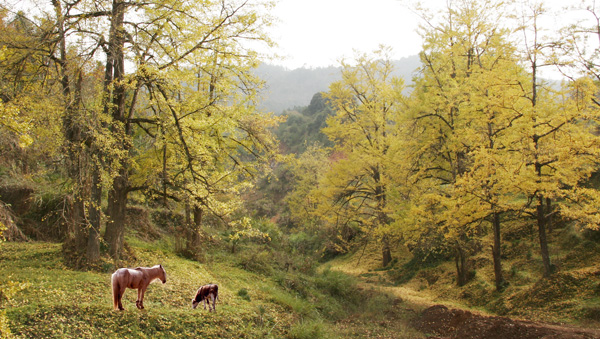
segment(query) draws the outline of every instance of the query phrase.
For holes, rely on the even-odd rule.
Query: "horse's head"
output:
[[[163,269],[162,265],[159,265],[160,269],[160,275],[159,277],[163,284],[165,284],[167,280],[166,276],[166,272],[164,268]]]

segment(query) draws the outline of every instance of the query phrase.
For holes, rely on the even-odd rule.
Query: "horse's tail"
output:
[[[119,290],[118,281],[116,278],[116,276],[114,272],[111,277],[112,290],[113,294],[113,305],[115,310],[119,309],[118,308],[118,298]]]

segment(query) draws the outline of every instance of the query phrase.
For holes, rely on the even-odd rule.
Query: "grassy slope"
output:
[[[461,288],[455,287],[453,262],[443,262],[436,266],[420,269],[410,280],[398,286],[393,281],[411,257],[407,251],[400,250],[394,255],[399,259],[394,268],[388,271],[380,270],[380,253],[375,245],[336,259],[322,266],[319,273],[311,275],[295,271],[284,272],[271,268],[260,271],[260,260],[274,260],[264,248],[255,247],[248,253],[241,247],[236,255],[231,255],[227,250],[215,248],[205,255],[205,264],[185,259],[173,254],[173,245],[167,237],[153,243],[130,237],[128,241],[134,256],[126,266],[150,266],[161,262],[167,269],[168,284],[152,283],[146,294],[144,312],[135,308],[136,291],[127,290],[124,302],[125,312],[112,311],[110,275],[114,268],[107,264],[103,272],[84,272],[72,270],[63,264],[60,243],[0,243],[0,298],[0,333],[4,313],[13,334],[18,337],[52,338],[59,337],[169,338],[186,337],[219,338],[424,338],[409,326],[410,319],[423,309],[435,303],[474,310],[481,313],[507,315],[527,319],[600,328],[600,247],[597,242],[586,240],[573,230],[565,229],[553,232],[552,252],[553,260],[559,267],[559,273],[549,280],[540,279],[540,265],[534,237],[515,237],[506,241],[504,267],[506,277],[511,283],[504,293],[495,293],[489,253],[480,253],[474,259],[477,275],[469,284]],[[220,301],[217,305],[217,313],[209,313],[201,309],[192,310],[190,301],[199,285],[211,282],[220,284]],[[261,258],[251,271],[242,269],[240,262],[244,258]],[[351,278],[334,273],[342,271],[361,278],[357,285]],[[248,290],[248,296],[241,295],[240,290]],[[9,290],[16,293],[7,296]]]
[[[295,272],[263,275],[243,270],[228,253],[215,251],[204,264],[175,256],[165,240],[152,243],[129,239],[135,258],[128,266],[161,264],[166,268],[168,281],[165,285],[155,282],[149,286],[144,301],[146,309],[141,312],[135,308],[136,291],[127,289],[124,298],[125,312],[113,312],[110,284],[111,266],[104,273],[75,271],[65,267],[62,261],[60,244],[48,243],[0,243],[0,286],[12,286],[16,283],[25,284],[24,288],[8,299],[0,295],[0,312],[4,309],[12,334],[17,337],[54,338],[94,337],[111,338],[175,338],[179,337],[224,338],[345,338],[349,337],[412,338],[423,337],[409,327],[407,317],[412,315],[390,297],[377,291],[365,290],[358,293],[347,288],[352,285],[343,278],[328,271],[314,276],[305,276]],[[191,300],[198,286],[209,282],[218,283],[220,287],[220,300],[217,304],[217,313],[209,313],[201,309],[191,310]],[[248,297],[237,295],[242,288],[248,290]],[[369,300],[355,296],[370,296]]]
[[[392,269],[385,271],[379,269],[381,260],[380,253],[376,246],[370,246],[364,251],[334,259],[328,264],[331,268],[362,277],[370,285],[382,286],[381,290],[400,298],[417,310],[436,304],[465,309],[488,315],[503,315],[526,320],[565,324],[582,327],[600,328],[600,242],[588,239],[580,232],[569,227],[564,227],[553,231],[550,235],[551,260],[557,266],[558,272],[548,279],[542,279],[542,265],[536,237],[530,234],[511,235],[505,241],[503,264],[504,277],[510,283],[502,294],[495,291],[491,253],[484,251],[471,258],[471,262],[476,273],[474,279],[461,288],[456,286],[454,261],[441,262],[431,267],[422,267],[416,272],[410,272],[403,266],[409,262],[412,256],[404,249],[399,249],[395,255],[398,261]],[[401,285],[395,282],[406,273],[415,274]]]

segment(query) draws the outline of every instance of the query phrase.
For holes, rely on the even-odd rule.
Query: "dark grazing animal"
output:
[[[192,300],[192,308],[195,309],[200,302],[204,302],[204,309],[206,309],[206,303],[208,299],[209,311],[211,313],[211,306],[210,302],[213,301],[212,307],[212,311],[216,311],[215,305],[218,298],[218,285],[214,284],[209,284],[200,287],[197,292],[195,297]]]
[[[138,267],[134,269],[126,268],[121,268],[114,272],[111,277],[113,296],[114,310],[124,310],[122,303],[122,297],[126,289],[126,288],[137,289],[138,291],[138,296],[136,302],[136,307],[139,309],[144,309],[143,302],[145,292],[150,282],[156,279],[160,279],[164,285],[166,282],[166,273],[162,265],[156,265],[152,267]]]

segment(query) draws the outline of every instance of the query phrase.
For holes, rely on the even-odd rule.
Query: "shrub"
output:
[[[271,275],[273,271],[272,262],[272,254],[268,251],[260,248],[256,246],[251,246],[242,251],[238,255],[238,265],[245,270],[251,271],[257,273],[267,275]]]
[[[300,297],[305,298],[309,295],[307,290],[308,286],[308,281],[300,275],[294,274],[288,274],[283,272],[279,272],[275,277],[275,281],[282,287],[290,291],[296,292]]]
[[[317,235],[310,235],[303,231],[298,232],[290,235],[288,241],[289,241],[290,249],[294,252],[305,254],[308,254],[316,252],[318,248],[322,247],[322,242]]]
[[[237,293],[238,296],[247,301],[251,301],[251,299],[246,288],[241,288]]]
[[[320,290],[329,294],[334,297],[341,298],[347,301],[356,301],[358,297],[357,292],[357,282],[356,278],[338,271],[332,271],[327,269],[315,277],[315,283],[320,289]]]
[[[160,239],[162,233],[155,226],[151,219],[150,211],[146,207],[142,206],[128,206],[126,213],[126,223],[130,229],[134,231],[139,238],[150,241]]]
[[[323,322],[319,320],[311,320],[307,321],[302,321],[294,325],[290,330],[288,337],[294,339],[304,339],[327,338],[331,338],[333,335]]]
[[[61,241],[65,239],[69,231],[63,212],[72,202],[72,195],[63,195],[60,193],[42,193],[36,196],[35,202],[27,212],[22,215],[22,221],[20,228],[25,234],[33,239],[43,241]]]
[[[151,212],[152,221],[158,226],[165,230],[168,230],[177,225],[181,225],[185,223],[185,218],[183,214],[173,212],[167,209],[156,209]]]
[[[281,243],[282,239],[282,233],[278,226],[274,223],[264,218],[254,219],[252,223],[254,228],[259,230],[263,233],[268,235],[269,238],[269,242],[277,244]],[[260,240],[264,241],[264,238],[260,239]]]

